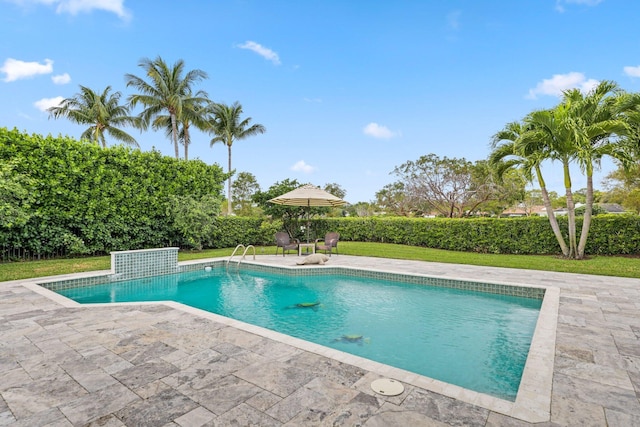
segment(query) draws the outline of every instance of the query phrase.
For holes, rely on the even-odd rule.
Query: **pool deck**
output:
[[[443,384],[418,385],[425,379],[397,378],[406,385],[403,394],[389,397],[374,393],[369,386],[374,379],[393,376],[399,372],[374,363],[369,364],[317,345],[301,345],[298,341],[172,303],[97,305],[85,308],[37,287],[35,283],[85,275],[71,275],[0,283],[0,426],[228,426],[438,426],[453,425],[476,426],[640,426],[640,280],[599,276],[334,255],[327,265],[344,266],[457,279],[552,287],[560,290],[554,351],[546,362],[552,369],[552,388],[548,407],[549,421],[533,424],[508,415],[509,410],[492,409],[462,394],[459,399]],[[298,256],[258,255],[256,262],[293,267]]]

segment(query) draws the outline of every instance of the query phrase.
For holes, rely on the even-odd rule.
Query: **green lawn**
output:
[[[340,254],[440,262],[486,266],[565,272],[636,278],[640,278],[640,257],[615,257],[595,256],[583,261],[568,260],[553,256],[481,254],[440,250],[392,244],[353,242],[341,242],[339,246]],[[0,281],[5,281],[72,273],[110,269],[110,256],[7,263],[0,264]],[[233,248],[193,252],[179,252],[179,261],[228,256],[232,254]],[[275,254],[275,247],[256,247],[256,254]]]

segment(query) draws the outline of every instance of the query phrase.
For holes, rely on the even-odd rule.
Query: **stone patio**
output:
[[[98,305],[83,308],[36,286],[42,279],[0,283],[0,425],[30,426],[250,426],[439,426],[444,425],[510,426],[533,425],[481,404],[472,404],[463,395],[458,399],[414,384],[430,382],[423,377],[405,383],[405,392],[390,398],[372,392],[371,381],[398,372],[379,364],[362,362],[323,347],[293,339],[173,303]],[[560,292],[549,422],[534,424],[542,426],[640,426],[640,280],[620,278],[334,255],[328,264],[469,280],[558,287]],[[257,256],[257,263],[293,266],[298,256]]]

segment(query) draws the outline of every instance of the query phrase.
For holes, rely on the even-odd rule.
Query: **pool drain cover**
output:
[[[399,382],[395,380],[383,378],[376,380],[371,383],[371,387],[374,392],[387,396],[395,396],[401,394],[404,390],[404,386]]]

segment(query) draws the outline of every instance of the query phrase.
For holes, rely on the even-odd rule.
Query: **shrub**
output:
[[[312,229],[317,236],[322,236],[329,231],[338,231],[343,241],[360,241],[393,243],[441,249],[487,253],[524,254],[560,254],[560,249],[546,217],[449,219],[443,218],[365,217],[367,218],[325,218],[312,220]],[[593,216],[587,247],[587,253],[606,255],[631,254],[640,253],[640,215],[610,215]],[[567,219],[559,216],[558,221],[563,233],[567,233]],[[577,224],[581,225],[581,218],[577,218]]]
[[[0,225],[0,250],[36,254],[45,256],[75,253],[99,254],[115,250],[194,244],[185,233],[166,212],[172,197],[192,197],[196,200],[207,197],[221,198],[226,175],[219,166],[206,164],[200,160],[190,161],[177,160],[154,151],[146,152],[120,146],[106,148],[65,137],[30,135],[0,127],[0,162],[11,161],[15,175],[27,177],[20,184],[34,199],[23,207],[28,220],[22,224],[15,224],[11,228]]]

